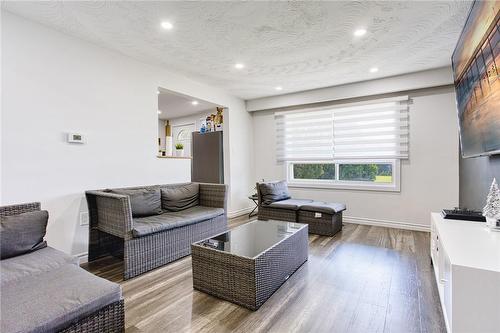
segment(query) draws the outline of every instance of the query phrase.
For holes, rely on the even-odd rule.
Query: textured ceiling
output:
[[[169,119],[187,116],[199,113],[210,109],[211,113],[215,113],[215,109],[218,105],[205,101],[176,93],[171,92],[165,89],[159,88],[158,103],[158,110],[162,111],[162,113],[158,115],[159,119]],[[196,105],[191,104],[195,99],[199,103]]]
[[[51,1],[47,2],[1,2],[4,9],[62,31],[117,51],[144,62],[159,65],[205,83],[223,88],[234,95],[248,99],[347,83],[450,65],[450,58],[471,3],[463,1],[343,2],[106,2]],[[353,31],[359,27],[365,27],[369,32],[361,38],[353,37]],[[173,31],[164,31],[160,26],[161,20],[168,20],[174,24]],[[247,68],[237,71],[232,65],[237,62],[243,62]],[[375,66],[380,69],[378,73],[369,73],[369,68]],[[274,86],[283,86],[283,91],[275,91]]]

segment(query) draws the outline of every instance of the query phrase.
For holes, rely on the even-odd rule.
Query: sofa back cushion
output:
[[[48,221],[48,212],[44,210],[40,211],[28,212],[16,215],[6,216],[0,217],[0,254],[1,260],[31,252],[46,247],[47,245],[43,238],[46,233],[46,228]]]
[[[109,191],[116,194],[127,195],[130,197],[130,201],[132,213],[133,217],[141,217],[148,216],[157,215],[162,213],[161,206],[161,196],[159,187],[155,189],[145,188],[140,189],[114,189]]]
[[[192,207],[199,205],[199,183],[191,183],[172,187],[166,187],[161,189],[162,208],[169,211],[180,211]]]
[[[287,181],[281,181],[277,182],[262,183],[258,184],[261,197],[262,204],[268,205],[274,202],[284,200],[292,198],[291,197],[288,191]]]

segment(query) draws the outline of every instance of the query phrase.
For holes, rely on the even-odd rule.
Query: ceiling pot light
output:
[[[242,69],[246,66],[242,63],[237,63],[233,66],[237,69]]]
[[[163,21],[161,24],[162,28],[166,30],[172,30],[173,28],[173,24],[167,21]]]
[[[197,105],[200,103],[197,101],[192,101],[191,104],[193,105]]]
[[[275,89],[275,90],[280,91],[284,89],[280,86],[276,86]]]
[[[158,109],[157,113],[160,114],[163,112],[159,110]]]
[[[367,30],[362,28],[358,29],[357,28],[354,32],[354,36],[359,37],[360,37],[366,34],[367,32]]]
[[[379,69],[377,67],[373,67],[369,69],[370,73],[374,73],[378,72]]]

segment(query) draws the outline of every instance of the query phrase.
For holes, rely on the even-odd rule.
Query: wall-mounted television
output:
[[[476,1],[472,5],[464,27],[452,56],[452,63],[459,121],[461,150],[463,157],[472,157],[485,155],[500,154],[500,28],[499,24],[500,12],[500,1]]]

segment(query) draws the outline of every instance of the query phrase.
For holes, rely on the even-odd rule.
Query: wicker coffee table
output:
[[[192,255],[193,287],[196,289],[243,306],[252,310],[257,310],[308,258],[308,226],[304,224],[272,220],[266,221],[256,220],[240,226],[225,233],[217,235],[205,240],[192,244]]]

